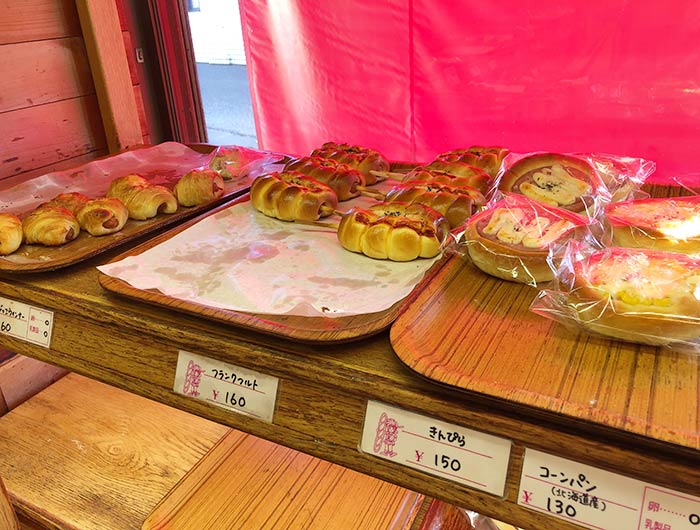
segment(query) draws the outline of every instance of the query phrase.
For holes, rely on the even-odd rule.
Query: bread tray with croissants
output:
[[[92,161],[81,166],[40,176],[3,188],[0,197],[0,272],[20,273],[49,271],[72,265],[140,237],[181,222],[245,192],[258,174],[272,170],[285,159],[283,155],[234,146],[224,148],[205,145],[186,146],[172,141],[158,145],[141,147]],[[215,159],[227,159],[225,176],[213,167]]]

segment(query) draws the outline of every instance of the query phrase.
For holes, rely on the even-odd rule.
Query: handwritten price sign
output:
[[[2,297],[0,297],[0,333],[9,336],[48,348],[51,341],[53,322],[53,312],[42,309]]]

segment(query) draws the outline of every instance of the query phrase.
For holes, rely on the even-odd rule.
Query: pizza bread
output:
[[[700,335],[700,261],[685,254],[638,248],[609,247],[595,252],[583,259],[574,262],[571,267],[571,277],[561,279],[569,286],[568,305],[575,311],[582,326],[594,332],[618,339],[655,345],[667,344],[679,341],[695,341]]]
[[[553,206],[564,208],[576,212],[592,212],[595,205],[595,198],[600,190],[601,184],[592,167],[585,161],[579,158],[567,155],[546,153],[527,156],[517,161],[503,173],[497,187],[503,192],[517,193]]]
[[[138,175],[132,174],[112,180],[107,193],[107,197],[114,197],[120,199],[128,209],[130,218],[136,220],[143,220],[150,219],[161,213],[170,214],[177,212],[178,202],[172,192],[164,186],[152,185],[144,178]]]
[[[125,225],[129,216],[128,210],[121,200],[113,197],[107,197],[90,200],[78,210],[76,217],[82,229],[86,231],[93,236],[102,236],[120,231]]]
[[[338,201],[345,201],[360,195],[359,187],[365,186],[365,176],[352,166],[337,161],[333,159],[316,156],[309,156],[292,160],[285,165],[284,171],[298,171],[303,174],[317,180],[330,186],[338,197]]]
[[[688,196],[686,197],[656,198],[633,200],[609,204],[605,210],[605,223],[610,229],[612,245],[623,247],[639,247],[691,254],[700,254],[700,196]]]
[[[456,149],[439,154],[435,159],[446,162],[461,162],[482,169],[494,179],[500,170],[504,158],[509,154],[509,150],[500,146],[472,146],[466,149]]]
[[[468,254],[473,263],[485,273],[505,280],[532,285],[552,280],[554,274],[547,260],[551,245],[563,243],[583,230],[588,223],[586,218],[564,209],[548,206],[518,195],[510,195],[467,220],[464,238]]]
[[[449,233],[449,226],[445,218],[434,210],[421,204],[396,203],[378,203],[367,209],[353,208],[342,218],[338,230],[338,238],[342,246],[349,251],[361,253],[375,259],[388,259],[394,261],[409,261],[419,258],[432,258],[438,255]]]
[[[406,181],[414,180],[431,181],[457,186],[469,186],[479,190],[482,194],[486,194],[489,190],[492,183],[492,179],[486,172],[479,168],[460,162],[453,162],[435,161],[425,166],[420,166],[407,173],[403,180]]]
[[[78,237],[80,230],[80,225],[71,211],[63,207],[45,204],[40,206],[33,211],[24,219],[22,223],[25,241],[28,244],[40,244],[48,246],[59,246],[73,240]]]
[[[24,236],[22,226],[22,222],[17,215],[10,213],[0,213],[0,255],[8,255],[16,251],[22,244]]]
[[[212,169],[194,169],[182,176],[175,185],[173,189],[173,193],[180,205],[186,207],[190,207],[205,204],[215,199],[222,197],[224,193],[224,182],[222,176]]]
[[[326,142],[321,147],[314,150],[310,156],[319,156],[325,158],[330,158],[349,165],[355,168],[364,175],[366,185],[374,185],[377,181],[377,177],[370,172],[386,172],[390,170],[390,164],[386,158],[377,151],[372,149],[345,143]]]
[[[407,181],[393,187],[385,196],[385,202],[394,202],[417,203],[425,205],[437,211],[446,218],[451,228],[461,227],[475,211],[486,203],[484,196],[479,190],[468,186],[452,186],[435,182],[415,181]]]
[[[320,182],[297,171],[273,172],[256,178],[251,187],[250,192],[251,202],[254,208],[266,215],[285,221],[314,221],[331,214],[338,204],[338,198],[334,191],[326,184]]]

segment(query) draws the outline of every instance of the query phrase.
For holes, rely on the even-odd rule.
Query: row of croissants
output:
[[[180,206],[188,207],[200,205],[222,196],[224,192],[224,181],[218,173],[210,169],[195,169],[182,176],[171,190],[164,186],[154,185],[140,175],[132,174],[117,178],[110,183],[106,196],[93,199],[79,192],[62,193],[37,207],[22,218],[12,213],[0,213],[0,255],[7,255],[16,251],[23,243],[50,246],[59,246],[74,240],[83,231],[93,236],[102,236],[120,231],[130,219],[138,221],[148,220],[160,214],[174,214]]]

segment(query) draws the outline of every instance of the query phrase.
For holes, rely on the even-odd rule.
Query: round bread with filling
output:
[[[338,239],[345,249],[377,259],[386,259],[403,262],[421,258],[432,258],[438,255],[449,233],[449,224],[441,214],[430,208],[421,204],[395,203],[380,203],[373,205],[367,209],[353,208],[342,218],[338,230]]]
[[[527,156],[517,161],[503,173],[497,187],[503,192],[517,193],[550,205],[559,207],[576,212],[587,212],[592,215],[595,209],[595,199],[600,190],[602,185],[592,167],[585,161],[579,158],[567,155],[546,153]]]
[[[547,261],[550,248],[554,243],[562,243],[574,236],[588,224],[588,219],[564,209],[548,206],[520,195],[509,195],[489,208],[473,216],[467,221],[464,238],[468,254],[473,263],[485,273],[505,280],[532,285],[552,280],[555,275]]]
[[[285,221],[314,221],[326,216],[331,215],[338,204],[338,198],[334,191],[327,185],[296,171],[285,171],[272,173],[256,178],[251,187],[250,193],[251,201],[254,208],[266,215]]]

